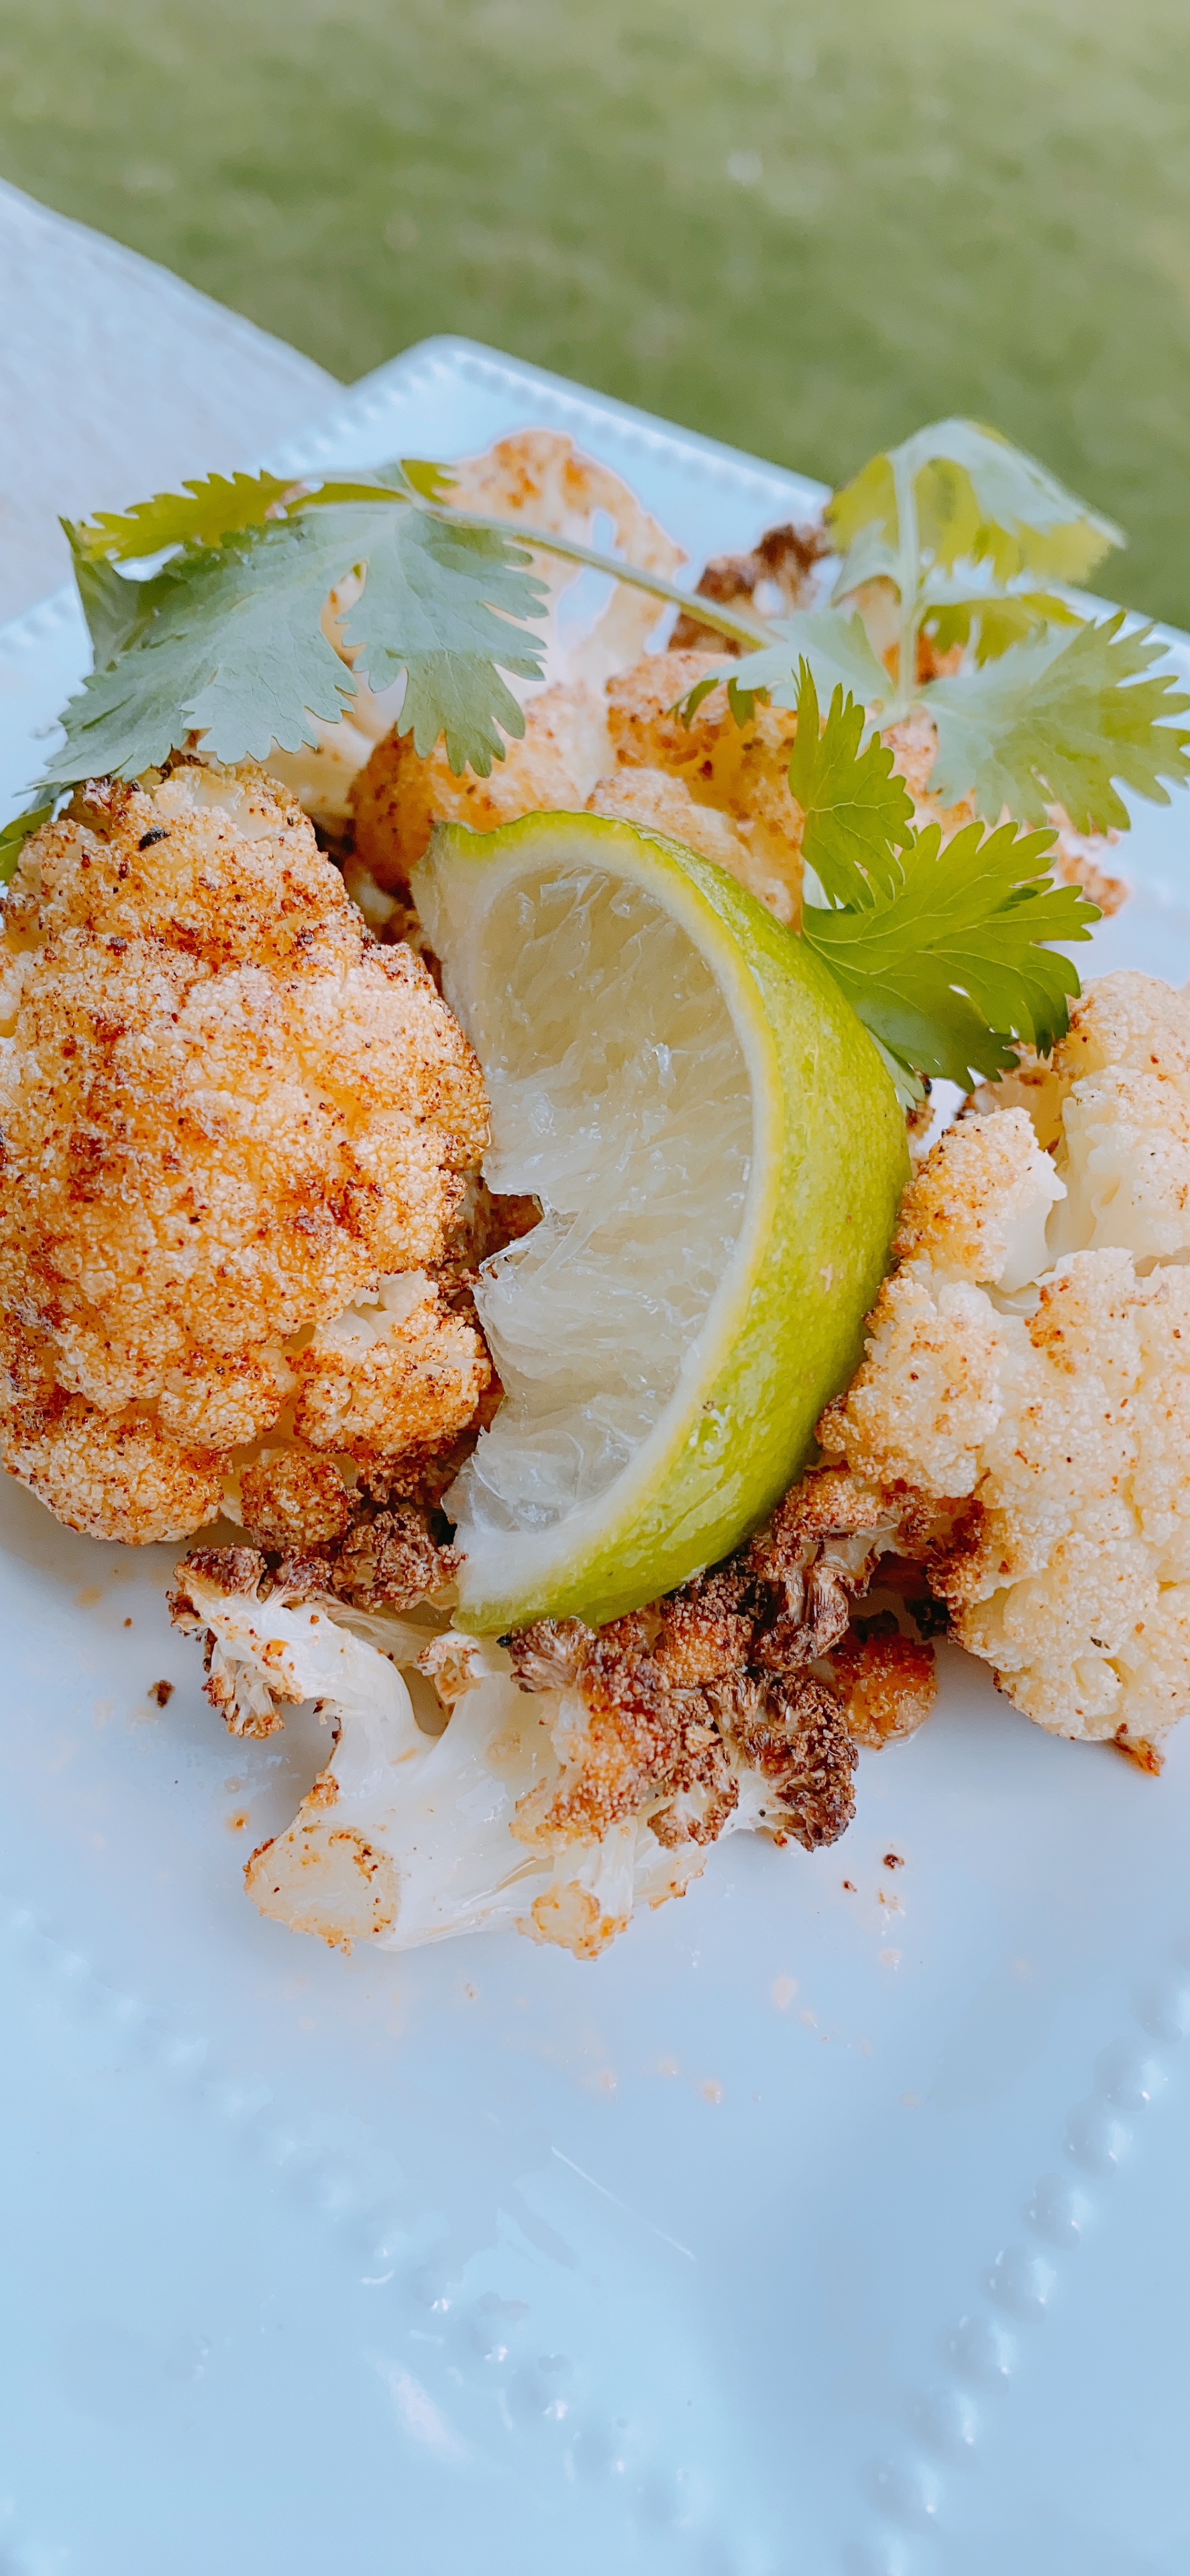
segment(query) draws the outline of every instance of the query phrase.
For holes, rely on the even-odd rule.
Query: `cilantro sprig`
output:
[[[1110,550],[1125,543],[1121,530],[1070,492],[1038,462],[992,430],[970,420],[950,418],[923,428],[895,449],[874,458],[834,496],[827,512],[843,560],[838,587],[840,592],[895,566],[894,576],[926,566],[950,573],[959,561],[986,565],[1000,585],[1026,573],[1067,581],[1083,581]]]
[[[105,771],[131,777],[160,762],[193,730],[217,760],[264,759],[273,743],[288,751],[316,741],[315,723],[336,721],[350,708],[361,675],[379,691],[404,669],[408,679],[402,726],[425,753],[445,730],[451,763],[488,773],[507,733],[523,731],[522,713],[500,673],[539,677],[542,648],[525,624],[543,614],[546,587],[530,573],[528,553],[481,528],[453,526],[427,509],[393,507],[384,500],[345,501],[293,518],[180,555],[146,586],[150,595],[134,635],[93,671],[62,717],[66,739],[47,765],[43,783],[59,787]],[[329,591],[360,563],[368,565],[364,590],[343,621],[344,641],[359,648],[354,671],[336,652],[322,630],[321,613]]]
[[[791,789],[804,811],[803,858],[823,899],[804,904],[801,935],[825,963],[884,1053],[903,1099],[921,1097],[920,1076],[943,1076],[963,1086],[1010,1068],[1020,1041],[1047,1053],[1067,1025],[1069,1000],[1081,989],[1075,967],[1054,943],[1085,941],[1099,912],[1074,886],[1055,885],[1049,872],[1054,830],[1023,832],[1012,822],[990,832],[975,821],[943,844],[939,824],[914,828],[911,801],[893,769],[893,752],[876,737],[863,744],[864,711],[837,685],[823,727],[813,674],[804,660],[798,675],[797,734],[789,772]]]
[[[893,896],[901,877],[899,854],[913,843],[913,804],[902,778],[894,773],[892,752],[875,736],[863,745],[864,711],[840,685],[835,688],[825,728],[821,724],[818,695],[813,674],[804,658],[799,666],[796,703],[798,724],[789,770],[789,788],[804,812],[802,855],[831,903],[864,907]]]
[[[678,585],[568,538],[454,510],[450,469],[427,460],[405,459],[347,479],[287,482],[272,474],[212,476],[66,529],[94,654],[94,668],[62,714],[64,738],[31,791],[30,806],[0,836],[0,883],[12,875],[21,843],[57,797],[93,774],[135,777],[196,735],[209,755],[228,763],[317,742],[317,727],[347,713],[362,680],[378,692],[405,674],[406,688],[398,726],[424,755],[444,736],[450,766],[487,776],[525,720],[507,679],[540,677],[545,646],[534,629],[545,615],[549,592],[531,567],[542,552],[591,567],[684,608],[746,647],[764,642],[767,626],[745,612],[697,601]],[[351,665],[335,651],[321,625],[328,595],[354,575],[357,595],[340,622]]]
[[[546,592],[532,565],[543,552],[591,567],[683,608],[745,650],[704,677],[685,704],[688,715],[721,676],[741,722],[762,694],[787,707],[798,704],[804,664],[824,698],[841,689],[858,760],[865,729],[925,708],[939,736],[932,785],[952,803],[970,793],[983,822],[1041,823],[1058,802],[1083,831],[1127,824],[1119,784],[1161,803],[1190,772],[1190,731],[1170,721],[1190,709],[1149,629],[1127,634],[1121,615],[1094,625],[1052,584],[1084,579],[1120,534],[1035,462],[980,425],[952,419],[929,427],[865,467],[828,505],[839,558],[832,603],[771,622],[710,600],[567,538],[454,509],[448,468],[409,458],[346,479],[286,482],[275,475],[212,476],[68,530],[95,666],[63,714],[64,740],[31,790],[28,810],[0,834],[0,881],[11,876],[22,839],[68,789],[98,771],[134,777],[192,738],[223,762],[316,742],[318,728],[347,712],[362,680],[378,691],[405,674],[400,727],[424,754],[441,736],[452,768],[486,775],[525,721],[508,679],[540,676]],[[352,575],[354,596],[340,623],[348,664],[322,631],[326,598]],[[871,627],[872,585],[896,602],[897,640],[890,650]],[[919,664],[957,646],[965,667],[918,683]],[[908,844],[885,835],[900,864]]]
[[[1129,818],[1116,782],[1157,803],[1168,803],[1168,786],[1190,778],[1190,731],[1171,721],[1190,708],[1171,670],[1158,668],[1164,649],[1151,627],[1125,634],[1122,613],[1091,623],[1075,601],[1049,585],[1083,581],[1122,536],[1112,523],[1069,492],[1038,463],[980,424],[952,419],[934,424],[871,462],[832,498],[826,516],[838,551],[831,603],[781,620],[765,649],[710,672],[684,704],[687,715],[720,677],[731,684],[733,709],[744,717],[762,689],[779,705],[793,706],[803,658],[826,695],[840,681],[881,727],[923,708],[935,721],[939,749],[930,784],[949,803],[970,795],[981,819],[994,824],[1006,807],[1016,821],[1042,823],[1050,806],[1060,804],[1083,832],[1127,828]],[[878,654],[866,626],[880,599],[893,605],[896,638]],[[964,659],[960,671],[921,678],[921,670],[957,646]]]

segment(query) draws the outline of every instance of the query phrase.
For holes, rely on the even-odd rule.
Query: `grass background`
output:
[[[577,0],[136,0],[0,0],[0,172],[38,197],[158,259],[350,379],[427,332],[458,329],[833,481],[932,415],[968,410],[1027,444],[1130,530],[1130,551],[1109,564],[1102,586],[1131,603],[1190,624],[1190,7],[1181,0],[923,0]]]

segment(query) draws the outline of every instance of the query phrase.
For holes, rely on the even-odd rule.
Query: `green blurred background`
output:
[[[463,331],[833,481],[931,415],[967,410],[1030,446],[1131,531],[1130,552],[1110,565],[1103,586],[1130,602],[1190,624],[1190,4],[1171,0],[788,0],[314,0],[4,0],[0,10],[0,172],[38,197],[146,252],[350,379],[431,331]]]

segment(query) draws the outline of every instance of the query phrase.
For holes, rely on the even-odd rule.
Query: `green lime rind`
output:
[[[735,1259],[712,1303],[693,1364],[634,1460],[609,1490],[546,1533],[461,1531],[460,1624],[476,1632],[502,1632],[538,1618],[578,1615],[596,1625],[642,1605],[728,1553],[765,1518],[814,1453],[814,1427],[824,1404],[848,1382],[861,1352],[865,1319],[885,1271],[908,1161],[903,1114],[880,1054],[823,963],[728,873],[661,833],[616,820],[586,815],[535,815],[485,836],[441,825],[414,877],[414,893],[432,944],[443,957],[445,993],[467,1027],[467,964],[477,921],[547,855],[637,881],[679,919],[710,965],[731,1014],[753,1078],[754,1166]]]

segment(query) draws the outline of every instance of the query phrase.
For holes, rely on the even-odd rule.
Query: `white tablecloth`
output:
[[[127,504],[188,475],[246,464],[329,405],[339,389],[335,379],[305,357],[145,259],[52,212],[0,181],[0,620],[18,613],[62,582],[70,567],[58,518]]]

